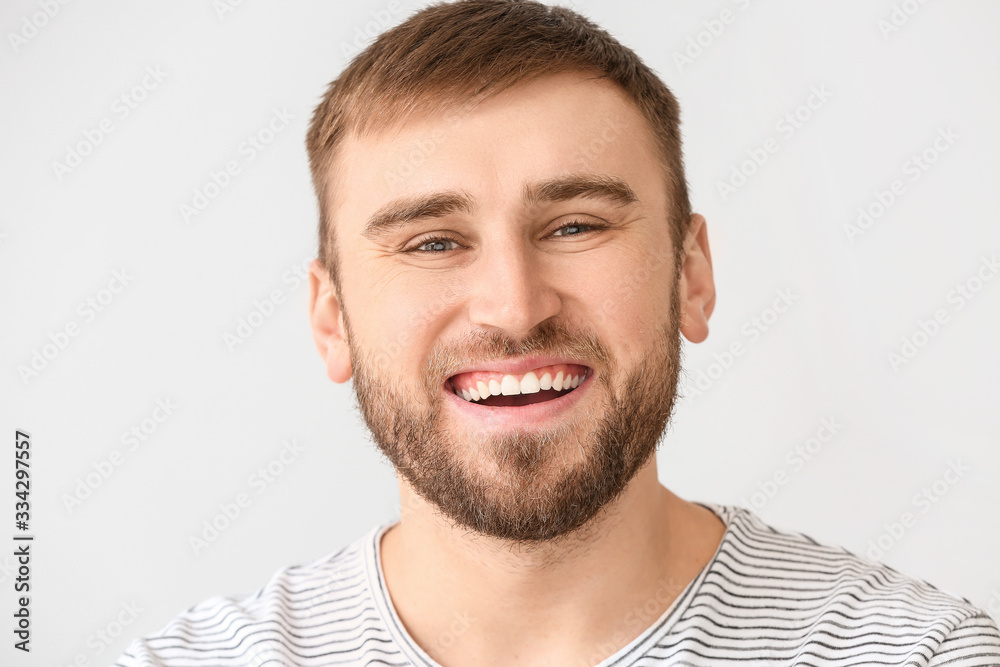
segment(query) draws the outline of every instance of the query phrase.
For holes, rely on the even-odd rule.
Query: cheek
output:
[[[369,351],[380,365],[391,369],[392,374],[397,376],[405,371],[407,377],[416,377],[432,348],[442,337],[442,332],[461,297],[454,285],[445,281],[429,282],[420,282],[412,280],[398,280],[371,295],[360,304],[360,309],[368,314],[365,324]]]
[[[591,280],[588,289],[588,299],[594,307],[594,315],[598,323],[612,329],[629,330],[643,330],[669,320],[672,276],[672,267],[660,257],[637,253],[626,261],[600,271],[601,279]]]
[[[670,283],[673,273],[664,267],[651,266],[640,262],[631,264],[614,278],[592,282],[592,289],[588,290],[590,302],[588,327],[594,329],[606,344],[616,351],[620,363],[630,367],[648,353],[650,345],[660,344],[661,328],[670,324]]]

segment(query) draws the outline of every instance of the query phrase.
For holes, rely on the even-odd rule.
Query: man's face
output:
[[[639,111],[611,83],[569,73],[516,86],[467,112],[410,119],[375,138],[348,138],[339,156],[332,215],[336,229],[342,303],[325,286],[331,309],[339,305],[342,343],[323,347],[331,378],[342,382],[352,375],[358,404],[376,443],[411,487],[458,525],[491,536],[527,544],[570,534],[618,496],[654,452],[673,405],[679,367],[681,306],[668,218],[671,204],[652,135]]]

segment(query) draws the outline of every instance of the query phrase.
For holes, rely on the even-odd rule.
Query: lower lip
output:
[[[593,371],[589,370],[585,378],[578,387],[569,392],[551,400],[521,406],[497,407],[483,405],[465,400],[446,387],[442,390],[447,396],[447,401],[453,405],[460,415],[476,422],[485,427],[492,427],[501,430],[519,427],[543,426],[562,415],[583,398],[588,391],[593,377]]]

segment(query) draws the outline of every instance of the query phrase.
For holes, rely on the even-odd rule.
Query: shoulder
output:
[[[342,549],[307,564],[287,567],[278,570],[263,587],[248,595],[210,598],[182,613],[155,634],[133,641],[116,664],[123,667],[156,667],[174,664],[188,664],[188,660],[209,661],[201,664],[228,665],[262,664],[273,658],[280,665],[299,656],[301,647],[295,637],[301,637],[304,630],[344,641],[355,641],[371,627],[377,626],[377,617],[368,613],[372,608],[366,565],[366,547],[380,528],[376,528]]]
[[[790,650],[811,652],[828,657],[898,660],[916,665],[946,664],[927,661],[934,655],[983,654],[982,662],[964,661],[955,665],[1000,664],[1000,639],[995,622],[967,600],[944,592],[927,582],[901,573],[885,564],[867,560],[838,546],[822,543],[801,532],[774,528],[748,510],[738,507],[705,504],[727,524],[727,531],[699,587],[695,603],[687,610],[692,614],[706,614],[702,620],[713,625],[719,609],[727,615],[733,640],[746,641],[751,635],[772,656]]]
[[[927,667],[937,667],[945,665],[952,667],[968,667],[972,666],[995,667],[1000,663],[1000,630],[994,620],[984,612],[979,611],[960,622],[944,639],[934,653]]]
[[[880,605],[939,613],[948,609],[962,618],[979,611],[969,601],[944,592],[927,582],[901,573],[886,564],[869,560],[853,553],[842,547],[818,541],[802,532],[777,528],[766,523],[752,511],[732,506],[717,506],[729,528],[716,558],[732,571],[732,581],[745,585],[767,587],[773,584],[777,595],[796,597],[808,591],[813,595],[842,601],[855,607],[876,602]]]

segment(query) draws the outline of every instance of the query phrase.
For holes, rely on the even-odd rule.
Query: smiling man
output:
[[[1000,665],[1000,636],[993,621],[966,601],[798,533],[776,531],[742,508],[684,501],[658,483],[656,448],[672,414],[680,366],[680,335],[695,343],[705,340],[716,296],[705,219],[690,210],[682,161],[677,100],[636,56],[599,28],[569,10],[513,0],[470,0],[427,8],[380,37],[335,80],[314,115],[307,142],[321,211],[319,258],[311,266],[310,316],[316,345],[332,382],[352,381],[359,408],[374,440],[398,472],[403,516],[312,564],[281,570],[261,591],[244,598],[214,598],[188,611],[156,636],[136,642],[120,662],[125,665],[638,665],[809,664]]]

